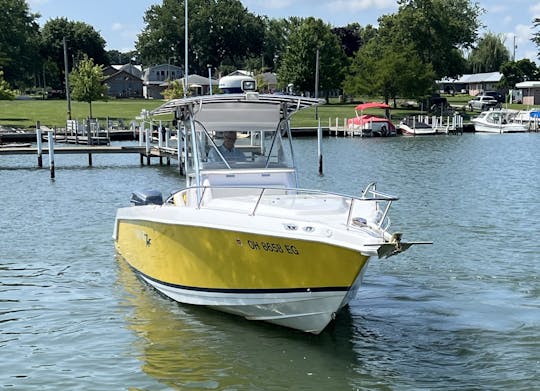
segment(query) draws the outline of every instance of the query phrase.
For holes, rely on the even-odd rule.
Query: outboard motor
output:
[[[134,206],[151,205],[163,205],[163,198],[161,192],[156,190],[148,189],[146,190],[134,191],[131,195],[130,201]]]

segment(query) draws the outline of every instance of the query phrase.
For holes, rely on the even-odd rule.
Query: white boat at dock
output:
[[[499,134],[504,133],[518,133],[527,132],[529,129],[530,116],[528,114],[524,117],[523,113],[517,110],[505,109],[499,109],[484,111],[478,116],[471,120],[475,128],[475,132],[488,133],[495,133]],[[518,115],[521,118],[518,120]]]
[[[407,117],[400,121],[398,128],[403,135],[410,136],[434,135],[445,134],[456,131],[463,128],[463,118],[458,115],[448,116],[445,121],[443,117],[421,115],[417,116]]]
[[[358,196],[299,188],[289,125],[290,117],[299,110],[321,104],[322,100],[293,96],[261,95],[250,92],[245,94],[213,95],[174,100],[153,111],[153,115],[173,113],[185,129],[184,154],[187,186],[164,199],[159,191],[135,192],[132,196],[133,205],[117,210],[113,236],[117,252],[142,279],[169,297],[179,302],[206,306],[254,320],[260,320],[315,334],[320,333],[357,294],[371,257],[388,257],[406,250],[414,243],[402,241],[401,233],[390,233],[389,207],[397,198],[381,192],[372,183]],[[223,151],[220,140],[234,138],[233,134],[239,135],[235,154]]]

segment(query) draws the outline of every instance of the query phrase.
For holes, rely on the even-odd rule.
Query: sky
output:
[[[41,15],[38,21],[41,26],[50,19],[64,17],[72,21],[81,21],[93,26],[105,40],[107,50],[115,49],[123,52],[133,50],[137,36],[143,29],[145,11],[153,4],[161,4],[162,0],[95,0],[91,1],[75,0],[28,0],[30,11]],[[356,22],[363,26],[370,24],[377,27],[377,20],[381,15],[395,13],[398,7],[395,0],[241,0],[245,7],[251,12],[258,15],[265,15],[271,18],[287,18],[292,16],[307,17],[311,16],[319,18],[336,27]],[[534,17],[540,18],[540,0],[476,0],[485,11],[481,18],[481,22],[485,27],[480,30],[480,36],[486,33],[502,34],[511,56],[515,55],[516,60],[527,58],[539,64],[537,54],[539,50],[530,40],[532,33],[540,31],[533,28]],[[514,41],[516,47],[514,52]]]

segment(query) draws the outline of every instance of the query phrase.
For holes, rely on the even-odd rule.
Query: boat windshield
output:
[[[284,140],[280,131],[239,131],[231,130],[216,132],[199,132],[199,138],[198,142],[199,148],[199,168],[204,169],[227,169],[250,168],[293,168],[292,154],[289,139]]]

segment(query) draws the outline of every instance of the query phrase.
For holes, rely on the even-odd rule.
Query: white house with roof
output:
[[[515,88],[522,91],[522,103],[526,105],[540,105],[540,81],[525,81],[516,84]]]
[[[195,74],[188,74],[188,87],[192,95],[205,95],[210,94],[210,84],[212,87],[212,92],[217,94],[218,86],[218,81],[214,79],[209,79],[208,77],[202,76]],[[181,78],[177,80],[182,86],[185,83],[184,78]],[[163,88],[167,88],[168,84],[168,81],[162,84]]]
[[[503,75],[499,72],[490,72],[486,73],[465,74],[457,78],[445,78],[437,82],[441,90],[446,90],[450,88],[458,92],[463,90],[467,91],[470,96],[475,96],[485,91],[498,90],[497,85],[501,80]]]

